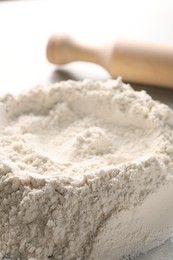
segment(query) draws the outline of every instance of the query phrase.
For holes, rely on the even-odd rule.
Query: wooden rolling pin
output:
[[[163,46],[146,44],[138,42],[122,41],[117,41],[111,45],[100,47],[91,47],[82,45],[67,36],[55,34],[51,36],[48,42],[47,47],[47,57],[50,62],[54,64],[64,64],[75,61],[86,61],[95,63],[104,67],[113,77],[122,76],[123,80],[131,82],[156,85],[160,86],[173,88],[173,47],[167,46]]]

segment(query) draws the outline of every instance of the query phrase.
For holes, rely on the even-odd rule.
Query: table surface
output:
[[[70,35],[82,42],[95,45],[99,45],[111,42],[120,38],[125,38],[145,41],[148,42],[156,42],[160,44],[173,44],[173,0],[147,0],[143,1],[133,0],[130,1],[126,0],[117,1],[105,0],[100,1],[94,0],[81,1],[79,0],[27,0],[25,1],[0,1],[0,30],[1,34],[0,47],[0,94],[8,92],[17,94],[36,85],[46,85],[58,81],[70,79],[79,80],[86,78],[104,80],[110,78],[110,75],[102,68],[96,65],[87,63],[75,63],[57,67],[52,65],[47,62],[45,52],[47,41],[50,35],[55,32],[65,33]],[[173,108],[173,90],[169,89],[147,86],[132,85],[134,88],[139,90],[144,89],[155,99],[165,103]],[[150,260],[173,259],[173,244],[170,239],[165,245],[152,251],[147,255],[139,257],[138,260]]]

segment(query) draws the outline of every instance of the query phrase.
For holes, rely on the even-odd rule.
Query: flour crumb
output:
[[[17,96],[7,95],[0,98],[0,197],[1,201],[0,210],[0,259],[7,260],[59,260],[84,259],[95,260],[130,259],[162,243],[173,234],[173,208],[172,204],[173,188],[173,112],[165,105],[155,101],[144,91],[134,91],[128,84],[124,84],[120,79],[103,82],[86,80],[81,82],[69,81],[59,83],[49,86],[38,86]]]

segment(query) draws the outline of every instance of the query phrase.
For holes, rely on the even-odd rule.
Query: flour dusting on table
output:
[[[32,89],[17,96],[7,95],[0,98],[0,197],[1,201],[0,210],[0,260],[5,256],[23,259],[82,259],[99,260],[103,259],[114,260],[127,259],[146,251],[162,243],[173,234],[173,208],[172,204],[173,188],[173,112],[165,105],[155,101],[143,91],[138,92],[133,90],[129,85],[123,83],[120,79],[103,82],[95,82],[88,80],[80,82],[68,81],[45,87],[41,86]]]

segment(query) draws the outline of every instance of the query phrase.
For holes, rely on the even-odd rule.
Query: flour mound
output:
[[[159,225],[155,225],[154,213],[147,210],[157,204],[155,211],[159,213],[169,212],[173,217],[173,207],[169,199],[173,196],[173,184],[172,180],[173,166],[173,112],[165,105],[155,101],[143,91],[138,92],[133,90],[129,85],[122,83],[121,79],[104,82],[95,82],[87,80],[80,82],[68,81],[45,87],[39,86],[18,96],[6,95],[0,98],[0,220],[0,256],[18,257],[22,259],[92,259],[96,260],[107,259],[124,259],[128,256],[132,257],[161,243],[173,233],[173,226],[172,217]],[[158,206],[159,200],[163,204]]]

